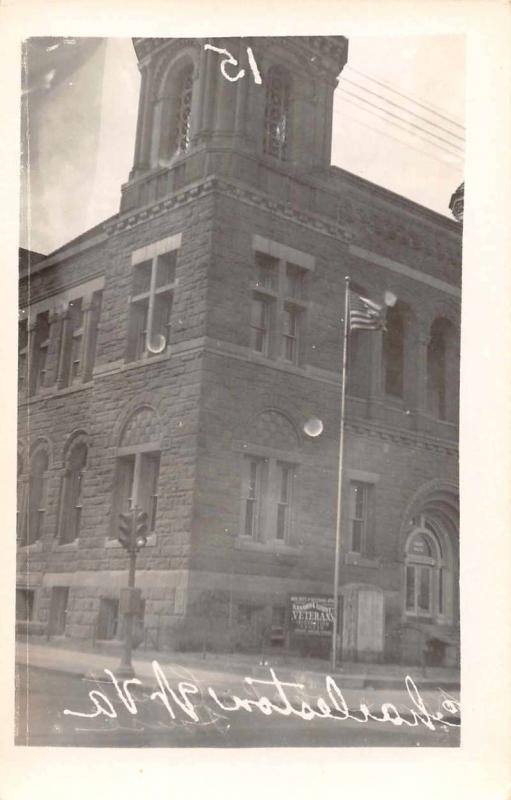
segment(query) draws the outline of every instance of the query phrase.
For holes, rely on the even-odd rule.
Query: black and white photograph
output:
[[[29,37],[21,47],[21,207],[19,273],[16,619],[16,745],[117,748],[459,747],[460,740],[460,543],[458,442],[464,163],[465,40],[461,35],[364,37],[325,35],[183,38]]]
[[[97,0],[12,0],[3,7],[0,200],[4,265],[1,288],[0,497],[4,527],[0,583],[1,799],[96,800],[186,796],[193,800],[307,799],[329,793],[393,800],[505,798],[509,785],[511,630],[509,623],[511,470],[510,252],[511,10],[500,0],[279,3],[242,8],[233,2]]]

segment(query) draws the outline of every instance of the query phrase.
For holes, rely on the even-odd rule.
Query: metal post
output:
[[[338,476],[336,522],[334,580],[334,612],[332,638],[332,658],[331,663],[332,671],[336,669],[338,628],[339,582],[341,539],[342,488],[343,453],[344,441],[344,428],[347,361],[347,349],[349,326],[349,277],[345,277],[344,338],[343,342],[341,396],[340,432],[339,447]]]
[[[125,634],[121,659],[118,670],[118,675],[124,678],[133,677],[135,673],[133,669],[132,662],[133,632],[133,614],[131,604],[129,610],[125,614]],[[130,539],[129,560],[128,588],[133,590],[135,586],[136,564],[137,549],[136,542],[136,515],[137,509],[133,508],[131,515],[131,524]]]

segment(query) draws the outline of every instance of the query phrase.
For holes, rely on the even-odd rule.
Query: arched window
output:
[[[177,77],[175,102],[176,106],[175,115],[174,144],[174,149],[178,152],[187,152],[190,145],[191,117],[193,82],[193,65],[189,64],[181,69]]]
[[[171,66],[155,95],[152,116],[150,152],[150,162],[152,167],[168,166],[176,156],[189,150],[191,142],[192,106],[194,75],[194,64],[187,58]]]
[[[82,509],[82,493],[83,479],[87,456],[87,444],[82,440],[75,443],[70,450],[66,462],[66,468],[61,491],[61,505],[59,519],[59,542],[63,544],[75,541],[79,537]]]
[[[279,66],[273,66],[268,72],[266,80],[266,95],[264,141],[264,152],[281,160],[285,160],[288,156],[289,148],[290,120],[291,80],[286,70]]]
[[[431,333],[427,351],[427,402],[429,413],[442,420],[447,419],[448,387],[448,351],[452,338],[452,327],[447,319],[436,319],[431,328]]]
[[[404,313],[399,303],[388,309],[386,320],[386,327],[383,338],[384,385],[386,394],[397,397],[403,397],[404,381],[404,359],[405,351],[404,344],[405,324]]]
[[[117,539],[118,531],[119,514],[128,512],[136,508],[148,514],[148,529],[150,533],[154,531],[156,526],[160,461],[160,439],[161,435],[159,421],[154,411],[148,407],[142,407],[129,418],[123,429],[117,451],[117,460],[115,480],[112,524],[110,536]]]
[[[450,574],[448,557],[433,526],[422,516],[418,523],[407,539],[405,558],[405,610],[407,615],[411,616],[432,618],[445,617],[447,613]]]
[[[49,462],[48,455],[44,447],[41,447],[36,450],[31,459],[30,470],[28,498],[28,507],[22,532],[21,539],[21,545],[29,545],[33,544],[40,539],[43,531],[44,518],[46,510],[46,485],[47,473]]]

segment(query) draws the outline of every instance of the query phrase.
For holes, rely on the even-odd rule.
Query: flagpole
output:
[[[341,539],[342,486],[343,466],[344,431],[347,361],[347,351],[349,328],[349,287],[350,277],[345,276],[345,295],[344,328],[342,363],[340,431],[339,443],[338,475],[336,521],[335,544],[334,591],[334,611],[332,641],[332,671],[335,671],[337,656],[337,642],[339,622],[339,582]]]

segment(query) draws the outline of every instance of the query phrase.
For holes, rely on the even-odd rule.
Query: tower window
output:
[[[178,77],[176,103],[176,123],[175,136],[176,150],[179,152],[187,152],[190,146],[191,114],[193,83],[193,66],[190,65],[182,69]]]
[[[269,71],[267,78],[267,91],[266,96],[265,119],[264,152],[281,160],[285,160],[288,154],[289,146],[290,105],[291,81],[287,72],[280,67],[272,67]]]

